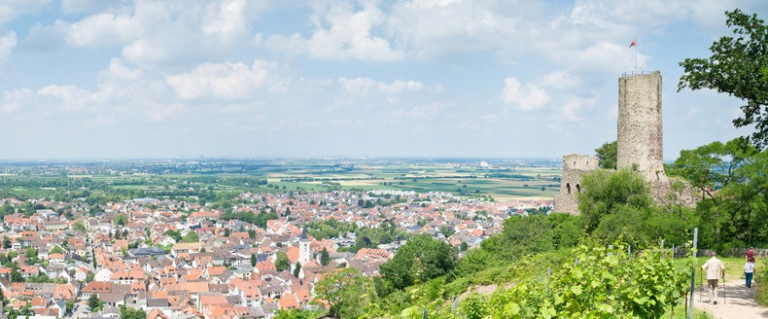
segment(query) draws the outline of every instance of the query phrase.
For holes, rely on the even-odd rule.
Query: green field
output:
[[[391,163],[386,160],[377,160],[352,162],[320,161],[298,161],[284,161],[241,163],[237,162],[207,163],[201,167],[169,170],[162,164],[137,163],[141,170],[134,168],[116,172],[112,169],[108,172],[88,171],[84,173],[70,174],[60,170],[35,167],[21,169],[0,174],[0,192],[27,197],[45,197],[57,192],[86,191],[95,194],[118,192],[127,196],[193,196],[199,191],[226,192],[332,191],[336,190],[363,191],[392,189],[422,193],[443,192],[470,197],[486,198],[491,197],[497,200],[518,199],[552,199],[559,191],[559,179],[561,172],[560,167],[532,166],[510,164],[494,169],[480,167],[476,162],[466,160],[461,164],[399,160]]]

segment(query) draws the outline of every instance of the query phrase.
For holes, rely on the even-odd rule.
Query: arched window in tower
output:
[[[576,188],[577,192],[581,193],[580,184],[576,184]]]
[[[569,183],[566,184],[567,193],[570,194],[571,194],[571,188]]]

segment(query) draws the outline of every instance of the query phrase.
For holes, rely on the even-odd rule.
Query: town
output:
[[[34,318],[89,318],[120,317],[120,307],[143,310],[148,319],[169,318],[240,319],[247,318],[271,318],[279,309],[316,308],[322,304],[314,301],[314,286],[328,274],[342,268],[356,268],[363,276],[376,277],[381,265],[392,257],[411,235],[425,234],[445,242],[461,253],[479,246],[484,239],[502,230],[504,220],[512,215],[542,214],[552,209],[553,199],[515,199],[495,200],[486,195],[471,197],[436,191],[422,192],[392,189],[312,191],[280,188],[269,184],[270,192],[227,192],[232,198],[206,203],[195,196],[173,199],[169,196],[136,198],[99,203],[84,197],[58,196],[22,200],[12,197],[0,198],[0,212],[3,216],[0,280],[6,316],[13,319],[19,316]],[[86,190],[81,186],[74,192],[82,195]]]

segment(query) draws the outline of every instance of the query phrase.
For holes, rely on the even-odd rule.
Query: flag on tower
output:
[[[637,45],[636,39],[632,41],[629,47],[631,48],[632,47],[638,46]]]

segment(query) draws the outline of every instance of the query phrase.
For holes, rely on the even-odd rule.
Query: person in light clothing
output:
[[[746,286],[747,288],[751,288],[751,284],[753,276],[754,270],[754,259],[750,259],[745,263],[744,270],[746,281]]]
[[[716,253],[713,251],[709,253],[712,257],[702,266],[702,270],[706,270],[706,274],[709,291],[709,301],[716,305],[717,303],[717,292],[718,282],[720,278],[724,276],[725,271],[723,263],[718,259],[716,257]]]

